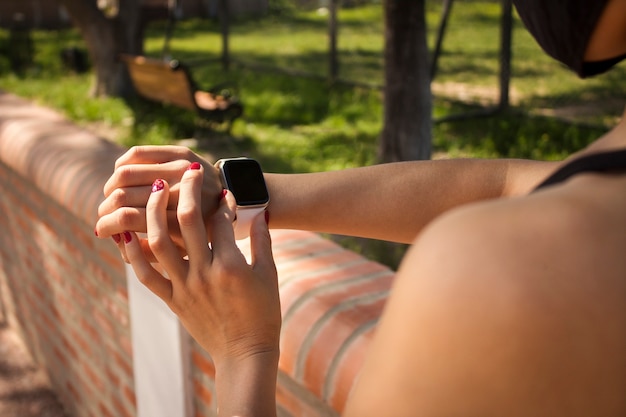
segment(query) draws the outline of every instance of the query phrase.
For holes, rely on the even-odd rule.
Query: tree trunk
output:
[[[97,7],[95,0],[61,0],[72,20],[82,35],[87,45],[89,55],[93,64],[95,75],[95,79],[91,91],[91,96],[125,96],[130,90],[130,84],[123,66],[118,59],[120,53],[139,54],[143,54],[143,35],[141,26],[138,0],[120,0],[119,12],[113,17],[106,17]]]
[[[228,0],[220,0],[219,5],[219,18],[221,31],[222,43],[222,58],[221,56],[223,71],[228,71],[230,67],[230,56],[229,43],[230,21],[230,13],[229,9]]]
[[[429,159],[431,154],[432,110],[429,69],[429,56],[426,39],[425,0],[384,0],[385,28],[385,57],[384,125],[379,150],[379,157],[382,162],[422,159]]]
[[[329,5],[329,18],[328,27],[329,49],[329,81],[332,83],[338,79],[339,71],[338,49],[337,45],[338,37],[338,29],[337,12],[339,0],[330,0]]]
[[[509,97],[511,70],[511,60],[512,54],[511,50],[512,38],[512,27],[513,23],[512,10],[512,4],[511,0],[502,0],[501,34],[500,38],[501,42],[500,55],[500,92],[499,109],[504,110],[508,108],[509,104]]]

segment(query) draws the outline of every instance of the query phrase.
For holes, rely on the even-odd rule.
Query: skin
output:
[[[618,416],[626,414],[626,261],[622,255],[626,246],[626,176],[581,175],[561,186],[526,197],[474,204],[451,212],[434,221],[419,237],[404,260],[359,381],[345,412],[345,416],[529,416]]]
[[[252,260],[250,266],[236,245],[232,226],[235,204],[234,197],[229,192],[209,220],[211,233],[204,232],[204,220],[199,204],[203,180],[203,169],[184,171],[179,184],[179,202],[176,213],[182,239],[188,249],[188,259],[182,259],[168,230],[167,207],[171,192],[169,184],[162,180],[163,189],[152,191],[145,206],[148,231],[147,242],[156,260],[167,274],[167,278],[154,268],[145,256],[137,236],[134,232],[125,232],[123,240],[128,258],[136,274],[143,284],[163,300],[179,318],[186,329],[211,354],[216,370],[216,388],[220,415],[235,416],[261,415],[266,417],[276,413],[274,400],[279,353],[278,341],[280,333],[281,317],[277,275],[272,256],[270,235],[263,214],[255,218],[250,232]],[[236,320],[224,320],[223,317],[236,317]]]
[[[529,195],[531,189],[562,164],[507,160],[487,161],[456,160],[391,164],[338,172],[296,175],[266,174],[271,201],[272,226],[344,233],[413,243],[401,266],[362,371],[343,414],[350,417],[392,416],[621,416],[626,415],[626,261],[626,175],[584,173]],[[219,203],[220,188],[214,168],[189,151],[173,147],[132,149],[118,161],[115,172],[106,186],[97,229],[101,238],[123,233],[128,243],[120,243],[139,278],[177,313],[185,326],[214,359],[220,414],[231,416],[275,416],[275,391],[280,315],[276,276],[266,224],[257,217],[250,234],[254,257],[248,266],[233,242],[233,198],[229,195]],[[589,44],[586,58],[614,56],[626,50],[626,1],[611,0]],[[626,148],[626,123],[623,119],[616,127],[574,157],[595,152]],[[150,193],[152,179],[168,177],[163,190]],[[171,278],[170,282],[148,264],[155,257]],[[203,162],[200,170],[185,171],[191,161]],[[133,231],[148,230],[148,240],[141,242]],[[188,261],[181,257],[181,251],[188,253]]]
[[[272,216],[272,228],[298,229],[375,238],[407,243],[412,242],[423,227],[442,212],[470,202],[521,194],[531,189],[553,170],[557,163],[516,160],[482,160],[461,159],[457,160],[411,162],[378,165],[341,171],[306,174],[264,174],[271,198],[268,209]],[[146,232],[145,206],[153,179],[162,177],[173,185],[168,206],[168,216],[174,241],[184,251],[174,212],[178,196],[178,178],[191,161],[201,161],[204,167],[204,179],[202,193],[202,211],[205,221],[215,209],[218,195],[222,188],[216,169],[186,148],[171,146],[133,147],[117,161],[114,173],[104,187],[105,199],[99,208],[99,219],[95,227],[99,237],[105,238],[131,230],[139,232]],[[152,256],[144,240],[142,244],[148,256]],[[172,161],[158,164],[150,161]]]

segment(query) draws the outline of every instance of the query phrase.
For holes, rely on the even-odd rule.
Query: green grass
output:
[[[382,125],[381,90],[340,83],[331,86],[327,81],[327,18],[316,11],[297,11],[293,13],[233,21],[230,42],[233,64],[230,72],[224,72],[219,63],[221,41],[218,22],[203,20],[179,22],[170,45],[173,56],[190,66],[195,80],[206,89],[221,82],[232,83],[245,106],[245,116],[234,124],[230,137],[204,131],[197,149],[201,151],[225,143],[224,152],[252,155],[260,159],[266,170],[280,172],[309,172],[339,169],[376,163],[377,144]],[[621,113],[621,107],[606,105],[624,98],[626,70],[624,63],[609,74],[583,81],[544,55],[516,18],[514,30],[512,96],[514,105],[511,110],[487,117],[471,118],[434,124],[433,142],[435,155],[473,157],[509,157],[553,160],[560,159],[584,146],[599,136]],[[63,68],[58,58],[61,48],[85,45],[75,30],[33,32],[36,50],[32,67],[20,76],[11,73],[6,55],[7,33],[0,30],[0,89],[7,90],[61,110],[79,124],[96,124],[115,134],[114,139],[125,145],[174,143],[198,133],[192,114],[178,109],[138,102],[131,106],[120,99],[89,99],[88,94],[92,74],[72,75]],[[499,2],[485,1],[455,2],[435,84],[446,89],[434,99],[434,118],[481,110],[480,103],[497,97]],[[382,85],[383,23],[380,4],[340,10],[339,54],[341,79],[372,85]],[[565,106],[588,109],[579,120],[585,125],[536,115],[538,109],[551,109]],[[154,24],[149,27],[145,45],[148,55],[159,56],[163,46],[164,24]],[[367,246],[373,257],[393,266],[399,258],[396,250],[382,249],[377,244],[359,245]],[[428,1],[429,42],[432,46],[442,2]],[[268,70],[258,70],[259,65],[269,68],[281,67],[312,74],[316,77],[295,77]],[[478,91],[478,97],[467,99],[465,93]],[[379,253],[394,253],[386,258]]]

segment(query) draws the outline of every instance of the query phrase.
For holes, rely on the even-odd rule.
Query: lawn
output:
[[[177,23],[171,42],[172,56],[191,66],[194,78],[204,88],[223,82],[232,84],[245,106],[245,116],[235,123],[230,136],[203,131],[198,150],[226,143],[227,152],[252,155],[260,159],[266,171],[307,172],[339,169],[376,163],[377,144],[382,124],[382,105],[381,101],[383,30],[382,8],[379,4],[341,10],[339,14],[339,41],[340,79],[349,82],[327,83],[327,16],[316,10],[297,10],[291,14],[236,19],[231,26],[230,47],[233,63],[229,72],[223,71],[219,63],[221,43],[219,23],[207,20],[190,20]],[[598,137],[621,115],[625,90],[626,69],[623,64],[609,74],[583,81],[544,55],[515,16],[510,110],[487,117],[468,118],[434,124],[434,157],[509,157],[553,160],[562,158]],[[35,64],[22,78],[10,73],[6,58],[0,55],[0,88],[33,99],[62,111],[78,123],[95,128],[124,145],[173,143],[198,133],[191,115],[177,109],[138,103],[132,106],[120,99],[111,98],[94,100],[87,97],[92,74],[75,75],[64,70],[58,57],[61,48],[74,46],[85,47],[74,29],[54,32],[37,31],[33,34],[36,47]],[[494,104],[498,96],[499,2],[485,1],[456,1],[449,24],[434,85],[434,119],[475,111]],[[148,55],[160,56],[163,46],[165,27],[159,23],[149,26],[145,46]],[[433,45],[442,2],[427,1],[429,44]],[[312,77],[295,77],[279,72],[276,68],[308,73]],[[0,49],[6,48],[6,32],[0,31]],[[382,260],[392,266],[397,260]]]

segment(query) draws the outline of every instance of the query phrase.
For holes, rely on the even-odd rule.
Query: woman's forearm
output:
[[[271,195],[270,208],[271,219],[270,227],[309,230],[410,243],[425,225],[440,214],[454,207],[475,201],[523,193],[528,191],[554,168],[554,163],[514,160],[481,160],[459,159],[457,160],[417,161],[377,165],[340,171],[305,174],[266,174],[266,181]]]

